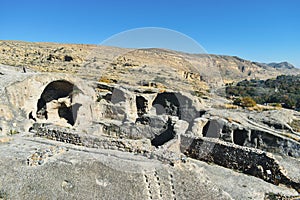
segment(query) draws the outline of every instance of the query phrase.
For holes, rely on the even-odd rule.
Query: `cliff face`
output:
[[[299,171],[295,170],[299,164],[300,135],[296,129],[300,119],[299,112],[260,105],[251,109],[230,105],[231,101],[208,91],[222,85],[226,82],[254,76],[259,77],[274,76],[283,72],[278,69],[271,68],[235,57],[210,55],[194,55],[159,49],[126,49],[86,45],[72,45],[2,41],[0,61],[7,65],[0,65],[0,169],[5,172],[0,175],[5,184],[0,184],[0,198],[8,198],[17,199],[47,197],[56,198],[113,199],[118,198],[141,199],[141,195],[146,199],[196,199],[200,196],[210,199],[263,199],[266,193],[273,192],[288,196],[296,196],[300,190]],[[15,187],[14,180],[19,177],[18,187]],[[233,184],[227,184],[229,179]]]

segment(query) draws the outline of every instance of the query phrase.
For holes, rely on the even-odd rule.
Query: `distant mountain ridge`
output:
[[[296,67],[290,63],[286,62],[281,62],[279,63],[272,63],[266,64],[274,68],[278,68],[276,69],[281,68],[292,69]]]

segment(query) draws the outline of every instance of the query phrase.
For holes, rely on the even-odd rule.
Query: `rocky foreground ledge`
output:
[[[266,193],[275,193],[284,196],[298,196],[296,191],[283,185],[276,186],[263,180],[221,167],[187,158],[183,161],[179,161],[171,165],[167,162],[160,161],[154,158],[148,158],[142,154],[131,152],[122,152],[118,150],[110,150],[73,145],[28,135],[16,135],[0,143],[1,154],[0,166],[1,172],[1,198],[6,199],[55,199],[59,198],[70,199],[155,199],[196,199],[204,197],[210,199],[234,199],[242,198],[263,199]],[[37,162],[33,162],[37,158]]]

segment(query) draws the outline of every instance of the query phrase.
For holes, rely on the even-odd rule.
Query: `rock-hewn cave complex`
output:
[[[112,56],[113,52],[122,53],[122,49],[103,47],[92,51],[99,56],[84,63],[82,56],[90,47],[81,47],[80,53],[74,54],[76,48],[72,46],[72,51],[67,47],[62,48],[40,48],[41,66],[46,62],[54,66],[51,73],[34,66],[28,65],[26,72],[9,62],[0,66],[0,164],[0,168],[4,173],[0,173],[0,198],[21,199],[53,198],[108,199],[146,199],[264,199],[267,193],[296,198],[300,191],[300,135],[295,128],[300,116],[297,111],[270,107],[254,110],[232,105],[230,100],[219,95],[212,85],[216,85],[216,69],[193,71],[189,67],[189,63],[205,65],[209,62],[215,63],[237,63],[242,61],[232,57],[221,57],[183,54],[155,49],[145,50],[127,51],[117,58]],[[248,76],[247,72],[255,68],[262,77],[264,72],[255,65],[245,61],[243,69],[238,72],[240,77]],[[26,49],[26,58],[31,59],[30,49]],[[17,177],[19,187],[12,187]],[[2,53],[10,50],[4,45]],[[272,76],[278,72],[273,71],[267,76]]]

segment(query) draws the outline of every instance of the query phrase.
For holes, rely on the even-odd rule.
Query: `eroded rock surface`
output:
[[[96,48],[86,45],[78,52],[78,45],[64,46],[53,49],[55,45],[49,44],[39,47],[33,45],[30,51],[24,42],[22,48],[11,47],[12,42],[2,42],[3,63],[14,65],[26,65],[26,68],[1,65],[0,70],[0,142],[1,170],[0,197],[14,199],[62,198],[99,199],[203,199],[263,199],[267,193],[274,193],[286,196],[297,196],[300,188],[299,175],[300,135],[295,128],[295,124],[300,118],[299,112],[283,109],[273,109],[257,111],[240,108],[224,108],[230,101],[206,90],[213,85],[217,85],[216,70],[212,68],[209,72],[193,71],[195,65],[210,61],[221,68],[230,63],[242,72],[240,78],[249,71],[272,76],[281,72],[274,68],[272,72],[264,72],[256,63],[244,62],[244,68],[237,64],[243,60],[224,56],[200,55],[183,54],[156,49],[136,50],[127,50],[116,48]],[[18,57],[11,58],[13,51],[15,55],[27,57],[28,61],[20,61]],[[107,70],[105,76],[96,72],[103,67]],[[236,184],[228,185],[220,180],[227,179]],[[49,73],[40,71],[58,71],[61,73]],[[94,57],[90,54],[99,55],[102,51],[101,57]],[[37,62],[32,62],[33,57],[37,58]],[[89,58],[88,63],[83,57]],[[16,177],[20,180],[15,184]],[[72,65],[74,70],[69,70]],[[64,69],[58,69],[62,65]]]

